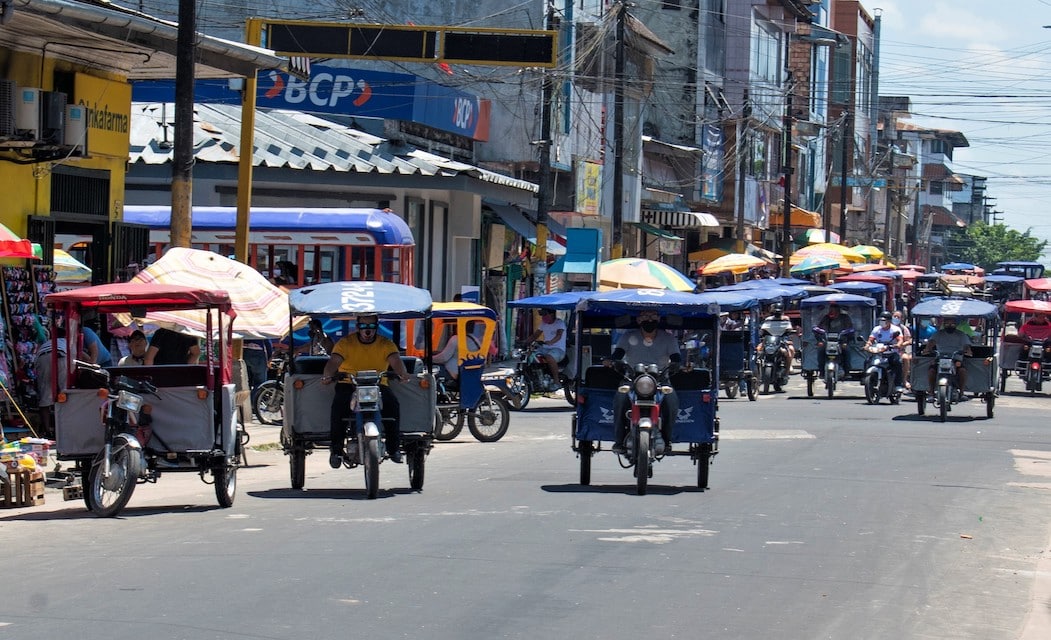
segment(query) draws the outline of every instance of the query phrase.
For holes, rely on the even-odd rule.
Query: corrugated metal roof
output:
[[[256,112],[254,166],[305,170],[448,177],[466,175],[483,181],[536,193],[536,184],[442,157],[306,113],[280,110],[266,111]],[[239,157],[241,106],[222,104],[195,104],[194,153],[196,161],[238,163]],[[173,152],[170,142],[174,134],[174,103],[135,103],[132,107],[130,142],[130,162],[154,165],[171,163]]]

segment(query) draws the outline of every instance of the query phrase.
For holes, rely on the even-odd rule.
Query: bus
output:
[[[250,211],[248,263],[276,283],[291,287],[341,280],[378,280],[413,285],[415,241],[407,223],[389,209],[360,208],[252,207]],[[191,247],[233,256],[235,243],[236,207],[194,206],[192,210]],[[125,205],[123,222],[148,226],[152,256],[160,257],[170,244],[171,206]]]

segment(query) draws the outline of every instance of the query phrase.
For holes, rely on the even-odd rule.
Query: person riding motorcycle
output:
[[[542,324],[530,337],[530,342],[538,342],[537,353],[543,360],[549,369],[552,381],[551,386],[544,391],[555,391],[560,387],[559,382],[560,376],[559,363],[566,355],[567,334],[565,322],[557,318],[554,308],[542,308],[540,312]]]
[[[622,360],[633,369],[639,364],[655,364],[663,370],[673,364],[677,366],[682,360],[678,342],[673,335],[659,329],[659,313],[654,310],[643,310],[637,316],[638,328],[625,332],[619,339],[611,356],[604,360],[604,365],[610,367],[614,361]],[[673,390],[664,396],[661,405],[661,440],[657,442],[654,451],[657,455],[663,455],[671,450],[671,440],[675,418],[678,413],[679,404],[677,396]],[[626,417],[631,401],[628,393],[618,391],[613,400],[614,443],[611,448],[614,453],[623,454],[627,452],[626,442],[627,434]]]
[[[342,465],[343,444],[346,439],[347,426],[344,421],[350,416],[350,403],[356,386],[349,381],[335,379],[336,372],[354,375],[364,370],[386,371],[388,366],[394,370],[393,375],[402,382],[410,379],[396,344],[388,339],[378,335],[378,316],[374,314],[357,315],[355,333],[346,335],[333,345],[330,357],[325,365],[322,380],[323,384],[336,383],[330,416],[330,466],[335,469]],[[400,404],[384,379],[380,386],[385,443],[388,454],[393,462],[401,463],[403,459],[400,450]]]
[[[945,355],[952,354],[960,390],[966,389],[967,374],[963,362],[962,356],[972,356],[970,337],[957,329],[957,319],[953,317],[946,317],[941,320],[941,327],[928,340],[923,351],[924,355],[929,355],[937,351]],[[935,379],[937,371],[937,362],[935,361],[928,367],[928,377],[929,389],[933,391],[935,387]]]
[[[794,345],[789,337],[795,333],[795,329],[792,325],[788,316],[783,313],[783,304],[775,303],[770,307],[770,315],[766,317],[760,325],[759,334],[759,343],[756,347],[756,352],[761,355],[763,348],[763,338],[767,335],[774,335],[779,337],[786,336],[781,343],[786,371],[791,373],[795,352]]]
[[[1029,350],[1030,344],[1034,342],[1043,343],[1051,338],[1051,322],[1049,322],[1046,314],[1041,312],[1037,312],[1018,329],[1018,337],[1023,340],[1022,355],[1023,359],[1027,358]]]
[[[879,317],[879,322],[872,330],[865,344],[867,348],[878,342],[887,345],[888,349],[884,353],[890,365],[891,375],[891,387],[898,394],[903,392],[902,382],[903,378],[902,363],[900,353],[903,343],[903,333],[900,326],[894,325],[892,313],[884,310]]]
[[[829,333],[839,333],[841,342],[846,335],[854,333],[853,322],[848,314],[842,311],[839,305],[835,303],[831,303],[826,314],[813,329],[814,336],[817,342],[819,370],[824,370],[826,363],[825,336]]]

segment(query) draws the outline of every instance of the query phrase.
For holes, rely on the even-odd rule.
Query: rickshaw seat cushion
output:
[[[584,387],[590,388],[607,389],[616,389],[623,383],[624,379],[622,375],[614,369],[610,367],[600,366],[590,366],[585,370]]]
[[[148,380],[157,387],[170,387],[205,386],[207,382],[207,365],[186,365],[141,365],[112,367],[108,369],[111,377],[122,375],[139,380]],[[218,375],[218,368],[215,373]]]
[[[295,358],[294,365],[294,370],[298,373],[319,375],[323,373],[325,365],[329,358],[326,356],[300,356]]]
[[[712,382],[712,375],[710,369],[695,369],[688,371],[679,371],[670,378],[671,385],[677,392],[681,392],[691,390],[707,390],[711,388]]]

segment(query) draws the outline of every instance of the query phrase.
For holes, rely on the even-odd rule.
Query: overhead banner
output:
[[[431,82],[412,74],[403,74],[311,64],[309,80],[303,80],[284,72],[273,70],[260,71],[257,80],[256,106],[260,108],[284,109],[315,113],[401,120],[414,122],[481,141],[488,141],[491,102],[476,96]],[[232,88],[228,80],[198,80],[195,84],[195,102],[241,104],[240,92]],[[132,100],[136,102],[174,102],[174,81],[142,81],[133,84]]]

